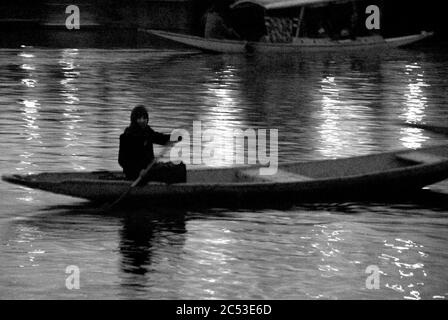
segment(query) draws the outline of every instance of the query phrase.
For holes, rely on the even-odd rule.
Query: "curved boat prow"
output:
[[[390,46],[395,47],[401,47],[409,45],[416,43],[433,36],[435,32],[431,32],[423,31],[420,34],[405,36],[390,38],[386,38],[385,40]]]
[[[23,175],[13,174],[9,174],[11,175],[2,175],[2,177],[1,177],[3,181],[18,185],[31,187],[35,185],[34,184],[31,180],[25,178],[27,177]]]

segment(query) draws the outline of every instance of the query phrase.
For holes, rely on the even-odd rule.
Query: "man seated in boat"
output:
[[[170,135],[161,133],[155,131],[148,125],[149,117],[146,108],[142,105],[138,105],[132,110],[130,120],[131,118],[130,126],[125,129],[124,133],[120,135],[119,155],[118,161],[124,172],[127,180],[136,180],[148,166],[155,160],[154,155],[153,144],[165,145],[174,144],[170,139]],[[186,166],[182,163],[176,165],[171,162],[166,163],[158,162],[154,162],[146,177],[142,178],[142,185],[149,181],[158,181],[170,183],[186,181]]]
[[[233,28],[229,26],[228,21],[230,21],[228,4],[224,1],[218,1],[213,5],[211,6],[205,14],[205,27],[204,36],[205,38],[222,39],[231,39],[236,40],[241,39],[239,35]]]

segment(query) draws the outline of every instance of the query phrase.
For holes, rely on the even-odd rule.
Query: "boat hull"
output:
[[[288,53],[321,52],[344,51],[379,49],[392,48],[405,46],[420,41],[433,35],[432,31],[414,35],[384,39],[380,36],[362,37],[352,40],[308,39],[310,38],[296,38],[293,43],[280,43],[252,42],[232,40],[216,39],[210,39],[189,35],[157,30],[148,30],[142,29],[140,30],[157,36],[166,39],[192,47],[202,50],[221,53]]]
[[[291,173],[292,179],[276,180],[276,176],[270,177],[240,175],[243,173],[252,172],[259,167],[240,167],[217,169],[204,168],[188,170],[186,183],[165,184],[161,183],[150,183],[145,186],[132,189],[123,202],[144,205],[172,205],[176,206],[195,205],[242,206],[246,204],[294,202],[343,201],[360,198],[375,198],[379,196],[405,194],[448,178],[448,145],[423,149],[419,153],[420,160],[400,158],[400,155],[413,154],[408,151],[385,153],[344,159],[289,163],[280,166],[279,171]],[[16,184],[60,194],[101,202],[109,202],[115,200],[128,190],[131,181],[122,180],[119,172],[88,172],[84,173],[64,172],[62,173],[45,173],[33,175],[11,175],[3,176],[3,180]],[[306,174],[306,179],[299,179],[297,173]]]

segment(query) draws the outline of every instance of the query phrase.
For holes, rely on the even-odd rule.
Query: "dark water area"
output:
[[[204,13],[213,1],[209,0],[176,1],[155,1],[149,0],[137,2],[133,1],[91,0],[78,1],[77,5],[80,11],[80,29],[67,30],[64,23],[69,15],[64,11],[68,5],[57,0],[42,1],[36,0],[4,0],[0,5],[0,48],[18,48],[22,45],[55,48],[145,48],[157,46],[161,43],[166,47],[176,46],[169,42],[161,40],[138,31],[138,29],[159,29],[198,35],[202,35],[204,27],[202,19]],[[371,4],[380,7],[381,26],[379,32],[386,37],[393,37],[420,33],[422,31],[435,31],[434,37],[424,42],[429,45],[448,46],[448,30],[445,25],[445,7],[443,1],[430,0],[423,3],[415,1],[403,0],[388,1],[384,0],[371,0],[369,1],[356,1],[359,14],[360,27],[364,28],[364,21],[369,16],[364,9]],[[351,4],[338,4],[335,8],[342,7],[351,10]]]
[[[68,31],[64,27],[50,28],[43,28],[37,25],[32,25],[26,26],[9,26],[6,28],[0,28],[0,48],[17,49],[24,45],[39,48],[57,48],[64,49],[68,48],[125,49],[145,49],[157,47],[162,47],[172,49],[182,49],[186,48],[185,46],[139,31],[137,27],[109,27],[105,26],[97,27],[87,27],[74,31]],[[411,45],[410,48],[448,48],[448,34],[442,26],[435,26],[424,24],[419,27],[415,27],[411,29],[398,28],[393,25],[389,26],[390,31],[381,33],[386,37],[397,37],[405,35],[418,34],[422,31],[430,31],[435,32],[433,36],[415,45]],[[201,35],[197,31],[195,35]]]
[[[132,208],[115,210],[112,214],[102,214],[92,205],[82,200],[56,195],[8,184],[2,181],[0,187],[0,298],[25,299],[99,299],[236,299],[446,299],[448,295],[447,265],[448,185],[445,181],[411,197],[388,202],[362,202],[288,205],[274,204],[269,208],[231,210],[219,208],[195,209]],[[259,128],[279,129],[279,162],[336,158],[445,143],[447,136],[408,126],[404,122],[448,124],[448,53],[444,45],[380,52],[253,57],[205,54],[194,51],[161,48],[137,49],[49,49],[24,46],[16,49],[0,49],[0,174],[63,171],[117,170],[118,137],[128,124],[131,107],[140,103],[148,106],[152,127],[166,133],[177,128],[191,129],[194,121],[201,121],[204,127],[218,129],[224,136],[235,129]],[[366,288],[366,267],[374,265],[380,269],[379,290]],[[66,268],[73,265],[80,269],[80,290],[68,290]]]

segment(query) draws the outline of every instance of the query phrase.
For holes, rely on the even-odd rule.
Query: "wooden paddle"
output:
[[[164,148],[157,158],[156,156],[148,165],[144,170],[142,170],[139,176],[131,185],[117,200],[110,204],[105,204],[102,208],[103,211],[108,211],[111,209],[125,198],[133,188],[137,186],[141,181],[148,173],[154,164],[167,153],[176,142],[169,142]]]

